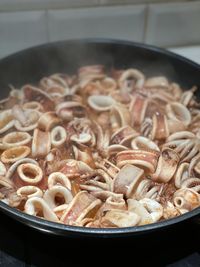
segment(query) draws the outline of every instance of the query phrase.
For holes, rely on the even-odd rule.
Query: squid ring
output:
[[[22,187],[17,190],[17,194],[20,196],[26,196],[27,198],[36,197],[42,197],[43,195],[43,193],[41,189],[36,186],[24,186]]]
[[[51,142],[54,147],[58,147],[64,144],[66,140],[67,136],[66,131],[64,128],[65,127],[57,126],[53,128],[51,132]]]
[[[13,163],[20,159],[27,157],[30,153],[30,148],[27,146],[20,146],[16,147],[13,147],[6,150],[1,154],[1,161],[4,163]]]
[[[70,191],[71,189],[71,183],[67,176],[61,172],[54,172],[50,174],[48,178],[48,188],[50,189],[56,185],[58,185],[58,184],[63,186],[69,189]]]
[[[30,163],[25,163],[18,166],[17,171],[18,174],[21,179],[22,180],[27,183],[33,185],[33,184],[37,184],[41,181],[43,177],[43,173],[41,168],[38,166],[34,164]]]

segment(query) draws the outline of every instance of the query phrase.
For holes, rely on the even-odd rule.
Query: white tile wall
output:
[[[36,9],[34,10],[43,9],[65,8],[78,7],[82,7],[102,5],[113,5],[118,4],[116,5],[129,4],[133,4],[138,3],[136,4],[152,3],[169,2],[180,1],[184,2],[185,1],[191,1],[189,0],[0,0],[0,10],[8,11],[9,10],[31,10]]]
[[[42,43],[48,42],[46,14],[45,11],[34,11],[32,12],[8,12],[0,13],[0,57],[7,55],[22,49]]]
[[[44,9],[59,8],[63,8],[87,6],[94,6],[98,4],[99,0],[0,0],[0,10],[23,10]]]
[[[145,42],[150,44],[154,44],[160,46],[174,46],[183,45],[196,44],[200,43],[200,1],[193,1],[185,3],[157,4],[149,5],[146,33]]]
[[[0,57],[4,56],[25,48],[50,41],[75,38],[98,37],[132,40],[139,42],[143,42],[166,47],[200,44],[200,0],[196,1],[179,0],[175,3],[151,4],[140,5],[136,4],[129,5],[126,3],[147,2],[162,2],[167,0],[55,0],[0,0]],[[88,7],[88,5],[97,5],[98,3],[99,7]],[[33,9],[38,9],[38,11],[29,11]],[[23,11],[16,11],[21,9],[27,9]],[[68,8],[68,6],[72,6],[76,8]],[[85,6],[82,8],[77,8],[79,6]],[[123,2],[125,5],[118,5]],[[168,0],[171,2],[175,0]]]
[[[98,8],[77,9],[59,10],[53,10],[48,12],[48,16],[49,36],[51,41],[63,39],[93,37],[102,37],[132,40],[143,42],[144,25],[145,17],[145,6],[141,5],[137,6],[133,5],[133,6],[104,7]]]
[[[106,5],[119,4],[117,5],[124,4],[131,4],[135,3],[140,4],[152,3],[171,2],[183,2],[188,0],[99,0],[99,3],[102,5]]]

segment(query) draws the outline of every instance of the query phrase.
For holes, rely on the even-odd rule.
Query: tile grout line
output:
[[[149,4],[146,4],[145,11],[144,25],[143,34],[143,38],[142,36],[143,43],[146,43],[146,36],[148,24],[149,10]]]
[[[49,44],[50,40],[49,25],[48,16],[49,18],[48,14],[49,10],[47,9],[45,9],[45,23],[47,35],[47,41]]]

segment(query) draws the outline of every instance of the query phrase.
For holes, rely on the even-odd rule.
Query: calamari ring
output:
[[[62,146],[65,142],[67,138],[67,134],[65,128],[61,126],[58,126],[54,127],[51,131],[51,143],[54,147],[58,147]]]
[[[46,112],[45,114],[44,112],[38,121],[38,127],[40,130],[47,131],[47,132],[51,130],[54,126],[58,125],[58,124],[62,121],[57,117],[55,112]]]
[[[32,185],[37,184],[41,181],[43,177],[43,173],[42,169],[38,166],[34,164],[30,163],[25,163],[20,165],[19,165],[17,169],[17,172],[21,180],[28,184]]]
[[[14,125],[14,118],[12,114],[12,111],[10,110],[5,110],[7,111],[2,111],[4,112],[0,113],[0,134],[1,134],[12,128]]]
[[[50,174],[48,178],[48,188],[50,189],[56,185],[61,185],[69,189],[70,191],[71,189],[71,183],[67,176],[63,173],[61,172],[54,172]]]
[[[39,197],[31,197],[33,198],[29,198],[26,203],[25,205],[24,212],[30,215],[35,215],[35,216],[41,211],[42,211],[43,217],[48,220],[56,222],[60,222],[59,221],[57,217],[54,212],[50,209],[49,205],[47,204],[45,200]]]
[[[51,209],[53,209],[60,205],[56,203],[55,197],[62,197],[60,198],[64,199],[64,203],[61,204],[69,204],[73,198],[71,191],[67,188],[59,185],[55,185],[50,189],[46,190],[46,191],[43,198],[48,204]]]
[[[30,148],[27,146],[19,146],[17,147],[13,147],[5,150],[1,155],[1,161],[4,163],[13,163],[19,160],[20,159],[27,157],[30,153]]]
[[[25,132],[11,132],[4,136],[2,140],[2,143],[5,148],[12,148],[14,147],[26,145],[31,142],[31,135],[29,133]]]
[[[156,170],[157,163],[159,155],[160,154],[156,151],[148,151],[136,149],[134,150],[130,150],[119,152],[116,157],[117,165],[117,167],[121,168],[122,167],[127,164],[132,164],[140,167],[145,169],[152,173]]]
[[[41,189],[36,186],[27,185],[29,186],[24,186],[19,188],[17,191],[17,195],[22,196],[24,196],[28,198],[35,197],[42,197],[43,195],[43,193]]]

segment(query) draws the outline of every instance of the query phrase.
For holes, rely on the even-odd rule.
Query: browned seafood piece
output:
[[[75,196],[69,205],[66,211],[63,215],[61,219],[62,222],[66,224],[73,224],[71,223],[80,221],[88,216],[89,217],[94,217],[95,214],[99,208],[101,204],[101,200],[97,199],[93,196],[85,191],[81,191]]]
[[[144,77],[143,73],[136,69],[129,69],[124,71],[123,71],[120,76],[118,81],[119,85],[122,90],[127,92],[131,92],[135,89],[141,89],[143,87],[144,83]]]
[[[140,223],[141,225],[146,224],[153,223],[158,221],[162,218],[163,214],[163,209],[162,205],[155,200],[147,198],[144,198],[138,201],[132,199],[128,199],[128,210],[137,213],[140,217]]]
[[[200,150],[200,139],[196,137],[196,135],[189,131],[179,131],[181,132],[174,133],[169,136],[166,141],[167,141],[164,145],[165,147],[169,147],[175,150],[179,155],[182,161],[184,161],[188,162],[194,158],[199,154]]]
[[[190,164],[190,167],[192,167],[192,171],[196,174],[194,175],[197,175],[197,177],[200,177],[200,155],[198,155],[198,159],[197,160],[194,164],[195,165],[191,166],[192,164]],[[192,163],[192,161],[190,162]]]
[[[41,103],[36,101],[32,101],[24,103],[22,107],[25,111],[26,109],[30,110],[35,110],[41,112],[43,112],[43,107]]]
[[[17,130],[26,132],[34,130],[38,125],[38,121],[41,115],[41,113],[40,112],[36,110],[24,109],[20,106],[19,105],[15,105],[12,110],[13,116],[15,119],[15,123],[14,125]]]
[[[4,136],[2,140],[2,143],[5,148],[11,148],[26,145],[30,143],[31,141],[31,135],[29,133],[25,132],[11,132]]]
[[[23,97],[20,91],[22,90],[12,90],[10,92],[10,96],[7,98],[1,99],[0,102],[0,111],[3,111],[11,109],[14,105],[20,102]],[[15,92],[17,92],[19,92],[19,97],[16,93],[16,95],[15,96]],[[13,91],[13,95],[12,96],[12,91]]]
[[[85,107],[80,103],[79,102],[75,102],[69,101],[70,102],[65,102],[59,103],[56,107],[56,113],[58,116],[60,118],[65,121],[69,121],[73,119],[75,117],[82,118],[80,117],[85,117],[86,113]]]
[[[78,73],[79,77],[80,78],[87,76],[86,77],[89,75],[96,74],[104,74],[104,66],[102,65],[86,65],[88,66],[83,66],[78,69]]]
[[[57,207],[64,204],[68,204],[72,201],[73,197],[71,191],[67,188],[60,185],[56,185],[51,188],[52,189],[47,189],[44,194],[43,199],[47,202],[49,207],[53,210]]]
[[[13,115],[11,110],[7,110],[0,113],[0,134],[4,133],[13,127],[14,127],[14,123],[15,123]]]
[[[58,88],[63,90],[67,90],[69,88],[68,86],[69,80],[69,76],[65,74],[60,73],[56,73],[52,75],[51,76],[42,78],[40,81],[40,86],[46,91],[47,91],[52,88]]]
[[[64,187],[69,188],[67,189],[71,190],[71,183],[69,179],[66,175],[61,172],[54,172],[50,174],[48,178],[48,187],[50,190],[53,186],[58,185],[62,185]]]
[[[106,227],[130,227],[135,226],[139,223],[140,219],[140,216],[135,213],[131,211],[114,209],[109,209],[111,210],[105,211],[105,215],[101,218],[100,223]]]
[[[14,181],[10,181],[12,180],[5,178],[7,177],[1,176],[0,177],[0,188],[3,187],[10,189],[14,188],[15,186],[13,182]]]
[[[103,128],[100,125],[95,122],[94,123],[94,132],[96,136],[96,146],[98,151],[103,151],[103,152],[108,149],[110,138],[110,131],[109,129],[105,129],[103,132]]]
[[[179,209],[181,213],[186,213],[184,212],[190,211],[199,206],[200,202],[200,198],[198,193],[193,190],[189,188],[184,188],[177,190],[174,194],[173,201],[174,205]]]
[[[95,168],[95,160],[94,160],[92,152],[90,148],[84,145],[80,145],[80,144],[77,146],[73,146],[74,158],[78,161],[84,162],[85,163],[92,168]]]
[[[40,183],[43,178],[43,174],[42,169],[38,166],[34,164],[30,163],[21,163],[17,168],[17,172],[21,180],[25,183],[31,185],[36,185]]]
[[[54,110],[55,105],[54,102],[49,95],[49,94],[40,89],[36,87],[34,87],[30,85],[26,85],[22,88],[24,95],[25,99],[29,101],[35,101],[41,103],[45,111],[49,111]]]
[[[113,163],[106,159],[104,159],[100,162],[97,162],[95,163],[98,168],[103,170],[108,173],[109,176],[114,179],[115,178],[117,173],[118,173],[120,169],[115,165]]]
[[[140,95],[135,94],[132,101],[131,102],[129,110],[130,110],[131,116],[132,121],[131,122],[132,126],[140,126],[144,119],[146,110],[147,109],[148,101],[147,99]]]
[[[132,149],[136,149],[145,150],[149,151],[150,150],[158,151],[159,153],[160,149],[157,144],[152,141],[149,139],[145,137],[141,136],[138,136],[136,137],[132,140],[131,145]]]
[[[5,150],[1,155],[1,161],[4,163],[13,163],[19,160],[20,159],[27,157],[30,153],[30,148],[27,146],[16,146],[18,147],[13,147]]]
[[[115,105],[115,101],[111,96],[101,95],[91,95],[93,96],[89,96],[87,102],[88,100],[88,105],[94,110],[97,112],[102,112],[106,111],[111,110],[114,105]]]
[[[187,179],[189,179],[190,175],[189,174],[189,166],[190,164],[185,162],[183,163],[181,163],[178,168],[175,175],[174,181],[176,188],[181,188],[182,183]]]
[[[22,196],[29,198],[34,197],[41,197],[43,196],[43,192],[42,191],[39,187],[31,185],[25,185],[27,186],[20,187],[17,191],[17,195]]]
[[[130,125],[131,119],[131,115],[128,109],[123,105],[118,103],[119,104],[114,105],[111,111],[110,116],[110,120],[113,131],[115,131],[124,126],[129,125]]]
[[[50,133],[48,132],[44,132],[38,129],[35,129],[33,134],[32,149],[32,156],[35,157],[45,157],[49,152],[51,148],[51,140]]]
[[[115,91],[116,87],[117,89],[117,84],[115,80],[114,79],[109,77],[106,77],[104,78],[99,82],[100,86],[101,87],[103,91],[107,92],[111,92]]]
[[[33,159],[29,158],[22,158],[24,159],[20,159],[18,160],[10,166],[6,173],[6,179],[11,180],[12,180],[12,177],[15,172],[20,164],[29,163],[36,164],[34,165],[38,166],[38,162]]]
[[[122,194],[114,194],[105,199],[105,203],[101,206],[96,215],[95,218],[101,219],[102,215],[103,217],[105,213],[106,212],[112,209],[121,210],[127,210],[127,206]]]
[[[51,131],[51,143],[53,147],[60,147],[64,145],[66,141],[67,137],[67,134],[65,128],[61,126],[58,126],[54,127]]]
[[[127,164],[119,171],[116,177],[113,181],[113,191],[116,193],[124,194],[127,198],[131,195],[135,187],[137,187],[143,176],[144,172],[143,170],[135,166]]]
[[[194,85],[191,89],[186,91],[181,94],[180,101],[184,106],[189,107],[195,106],[197,103],[195,101],[194,94],[195,92],[198,88],[195,86]]]
[[[27,200],[25,205],[24,212],[30,215],[38,216],[36,215],[41,214],[42,214],[44,219],[51,220],[49,221],[59,222],[58,218],[57,217],[53,211],[51,209],[45,200],[39,197],[32,197]]]
[[[130,93],[117,90],[110,92],[110,94],[109,94],[113,99],[119,103],[121,103],[125,105],[130,103],[132,98],[130,94]]]
[[[177,169],[180,159],[177,153],[173,150],[169,148],[165,148],[161,151],[161,155],[159,157],[157,167],[155,173],[151,176],[153,181],[162,182],[166,183],[170,181],[174,175]]]
[[[155,151],[148,151],[136,149],[132,150],[123,151],[118,153],[116,159],[117,163],[117,167],[121,168],[122,167],[127,164],[132,164],[138,166],[143,169],[151,173],[154,173],[156,169],[157,165],[158,157],[159,157],[159,153]]]
[[[4,163],[0,161],[0,176],[5,176],[7,171],[6,167]]]
[[[163,189],[163,185],[161,184],[157,184],[151,180],[149,179],[142,179],[137,185],[132,192],[131,196],[130,197],[135,199],[138,200],[145,198],[153,199],[158,200],[160,200],[160,196],[162,193]]]
[[[183,92],[182,91],[181,86],[180,88],[179,84],[172,82],[170,86],[169,91],[176,101],[180,101],[181,96]]]
[[[181,214],[178,208],[176,208],[172,202],[168,201],[167,202],[163,207],[163,218],[166,219],[170,219],[178,216],[181,215]]]
[[[121,199],[123,198],[123,194],[119,194],[109,191],[104,190],[100,191],[94,191],[90,193],[95,196],[97,198],[98,198],[104,202],[110,197],[117,199]]]
[[[109,157],[123,151],[128,150],[128,148],[122,145],[116,144],[108,146],[107,151],[107,153],[108,157]]]
[[[74,179],[78,177],[83,174],[89,174],[93,173],[93,169],[88,165],[85,163],[84,162],[71,159],[70,159],[66,161],[65,165],[61,168],[60,172],[64,173],[69,179]]]
[[[90,82],[103,79],[105,76],[104,70],[104,66],[100,65],[89,65],[91,66],[86,66],[79,68],[78,73],[78,77],[80,82],[79,83],[81,88],[83,88],[87,86]]]
[[[111,144],[115,144],[126,145],[124,146],[129,145],[130,141],[135,137],[139,135],[133,128],[127,125],[127,126],[122,127],[112,134],[114,135],[111,136],[110,143]]]
[[[182,121],[180,121],[168,119],[168,125],[169,133],[171,134],[176,133],[181,131],[185,131],[186,129],[186,127]]]
[[[38,122],[38,128],[43,131],[48,131],[46,132],[50,131],[50,130],[61,122],[61,119],[56,116],[55,112],[47,112],[43,114],[42,114],[39,119]]]
[[[156,77],[152,77],[147,79],[144,84],[144,87],[149,89],[151,88],[164,89],[168,89],[169,87],[169,83],[166,77],[162,76],[158,76]]]
[[[91,180],[86,181],[82,184],[80,184],[80,188],[83,190],[87,190],[89,192],[99,191],[108,190],[108,191],[111,190],[112,180],[112,178],[104,171],[100,169],[97,169],[94,173],[94,179],[89,179]]]
[[[191,115],[189,110],[182,104],[178,102],[173,102],[169,104],[167,104],[166,109],[166,113],[169,119],[174,121],[181,122],[187,127],[191,122]]]
[[[73,134],[70,138],[70,140],[80,145],[82,144],[82,145],[90,143],[95,137],[92,132],[88,133],[90,132],[83,132],[79,134]]]
[[[158,113],[157,113],[153,115],[152,122],[153,126],[152,124],[151,139],[154,140],[165,140],[169,135],[169,128],[167,119],[165,115]]]

